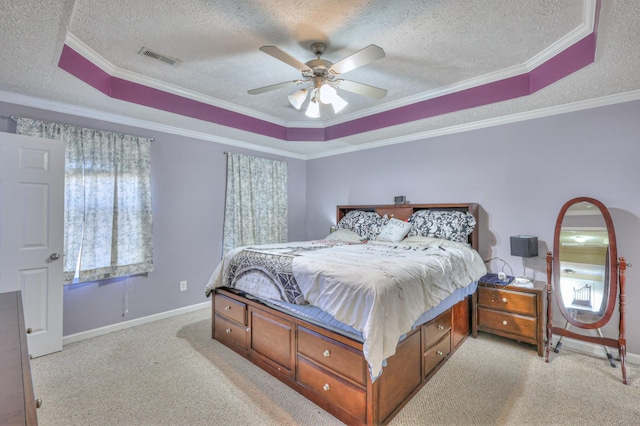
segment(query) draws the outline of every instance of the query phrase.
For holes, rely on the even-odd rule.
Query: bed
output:
[[[448,359],[469,334],[475,315],[471,314],[478,279],[487,272],[478,252],[477,204],[405,204],[373,206],[337,206],[337,230],[320,240],[237,248],[229,252],[216,268],[206,288],[206,294],[212,296],[212,337],[248,359],[347,424],[387,424]]]

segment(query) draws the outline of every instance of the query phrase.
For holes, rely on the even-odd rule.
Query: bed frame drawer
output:
[[[214,297],[215,311],[216,313],[238,323],[247,326],[247,308],[246,304],[240,302],[225,296],[216,293]]]
[[[220,299],[213,298],[214,322],[213,337],[263,369],[348,425],[387,425],[391,420],[446,361],[456,349],[454,335],[469,329],[471,298],[467,298],[440,316],[408,333],[396,348],[396,353],[388,358],[384,373],[374,381],[370,377],[361,342],[321,327],[238,294],[228,289],[220,288],[214,291]],[[239,306],[246,307],[247,325],[243,328],[225,315]],[[435,334],[442,337],[427,347],[425,343],[427,333],[433,341]],[[233,332],[244,330],[245,339],[240,338]],[[225,332],[232,325],[230,334]]]
[[[499,332],[500,335],[509,334],[516,337],[520,340],[528,342],[535,342],[537,334],[537,318],[514,314],[478,307],[478,324],[486,328]]]
[[[248,332],[247,327],[230,320],[216,313],[214,317],[214,338],[221,341],[227,341],[245,350],[247,349],[247,338]]]
[[[424,373],[425,377],[429,375],[435,367],[443,361],[447,359],[451,351],[451,342],[450,333],[447,333],[441,340],[424,353]]]
[[[259,358],[262,362],[270,365],[278,371],[284,373],[293,378],[294,374],[295,353],[294,348],[294,327],[293,323],[286,321],[279,317],[262,310],[251,307],[249,311],[251,323],[250,344],[251,353],[252,358]]]
[[[338,406],[346,410],[361,421],[366,423],[366,391],[342,379],[312,362],[301,356],[298,356],[297,381],[329,402]]]
[[[451,316],[451,309],[449,309],[428,323],[426,325],[423,329],[425,334],[424,337],[424,346],[423,350],[426,350],[441,339],[446,334],[451,330],[452,319]]]
[[[362,385],[366,385],[366,374],[367,370],[364,358],[361,354],[352,349],[340,344],[335,341],[322,336],[303,327],[298,327],[298,352],[319,364],[348,378]]]

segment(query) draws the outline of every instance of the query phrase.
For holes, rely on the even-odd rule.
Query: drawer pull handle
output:
[[[327,382],[326,384],[324,384],[323,389],[324,391],[328,391],[330,390],[330,386]]]
[[[228,328],[224,331],[227,333],[231,333],[232,330],[229,328]]]
[[[444,326],[442,325],[438,325],[438,330],[442,330],[440,331],[444,330]]]
[[[231,310],[231,306],[225,306],[225,308],[224,309],[228,311]]]
[[[330,357],[331,353],[328,349],[324,351],[323,354],[324,357]]]
[[[503,298],[502,301],[503,303],[507,303],[507,298]]]
[[[443,352],[441,351],[437,351],[436,354],[441,357],[442,355],[443,357]]]
[[[507,325],[507,321],[505,319],[504,321],[503,319],[502,324],[506,326]]]
[[[40,408],[42,405],[42,399],[39,398],[35,400],[35,402],[36,408]]]

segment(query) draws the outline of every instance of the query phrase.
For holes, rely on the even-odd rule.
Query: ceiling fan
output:
[[[285,63],[297,69],[301,72],[303,79],[289,81],[254,89],[247,91],[251,95],[259,94],[286,87],[311,83],[309,87],[297,91],[288,97],[291,105],[297,109],[301,108],[308,95],[310,99],[306,112],[307,116],[315,118],[320,117],[320,103],[331,105],[336,113],[343,109],[348,103],[337,94],[336,88],[381,100],[387,94],[387,90],[361,83],[337,78],[342,74],[370,63],[385,56],[384,49],[372,44],[334,63],[320,58],[326,49],[326,44],[321,42],[311,44],[311,49],[317,58],[303,63],[275,46],[261,46],[260,50]]]

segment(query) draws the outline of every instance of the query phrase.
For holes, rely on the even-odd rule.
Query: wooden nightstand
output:
[[[500,286],[479,282],[473,315],[476,315],[477,320],[472,332],[473,337],[477,337],[478,330],[536,345],[539,356],[543,356],[544,343],[543,338],[543,295],[546,288],[546,283],[536,281],[533,288],[527,288],[512,286]]]

